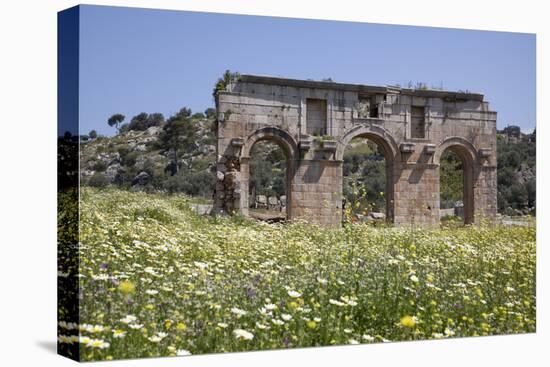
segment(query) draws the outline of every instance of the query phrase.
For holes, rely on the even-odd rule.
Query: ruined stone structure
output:
[[[215,209],[220,212],[249,214],[249,160],[253,145],[262,140],[271,140],[280,146],[286,155],[287,169],[286,209],[288,219],[304,218],[312,222],[325,225],[340,225],[342,217],[342,177],[343,157],[346,146],[353,138],[363,137],[377,144],[385,156],[386,168],[386,218],[397,225],[411,224],[428,225],[439,223],[439,159],[446,150],[452,150],[462,160],[464,169],[464,214],[466,223],[473,223],[485,218],[495,218],[497,207],[496,166],[496,114],[480,94],[434,90],[418,90],[389,86],[372,86],[246,75],[242,75],[217,94],[218,125],[217,132],[217,175]]]

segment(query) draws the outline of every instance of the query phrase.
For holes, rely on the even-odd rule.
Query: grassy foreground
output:
[[[535,229],[531,227],[471,227],[448,230],[414,230],[353,225],[340,229],[330,229],[299,223],[285,225],[258,223],[240,218],[222,219],[199,217],[188,208],[189,198],[111,190],[82,189],[81,197],[80,320],[60,320],[60,343],[80,344],[82,360],[96,360],[346,344],[535,332]]]

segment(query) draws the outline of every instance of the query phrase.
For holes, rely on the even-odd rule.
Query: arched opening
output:
[[[264,195],[258,191],[262,191],[264,186],[258,186],[258,181],[255,177],[251,188],[250,181],[250,174],[256,174],[258,165],[253,162],[254,167],[251,172],[251,160],[271,156],[272,163],[268,170],[276,169],[281,171],[275,171],[279,177],[283,177],[284,186],[277,179],[277,188],[271,187],[273,193],[280,193],[277,197],[278,203],[266,208],[268,212],[275,212],[275,209],[279,208],[279,212],[274,216],[272,220],[292,219],[292,194],[290,189],[293,176],[295,172],[294,158],[297,151],[297,145],[294,139],[286,131],[273,127],[266,127],[257,130],[245,139],[244,143],[240,149],[240,172],[241,174],[239,186],[239,207],[242,214],[246,216],[250,216],[250,210],[252,207],[252,215],[259,213],[254,209],[259,209],[256,205],[257,195]],[[276,213],[266,213],[258,219],[270,220],[270,215]],[[281,195],[282,187],[284,188],[284,195]],[[269,143],[267,147],[263,147],[265,143]]]
[[[342,184],[343,204],[343,221],[378,223],[383,222],[393,222],[393,157],[391,149],[385,140],[377,135],[365,133],[354,136],[346,144],[343,153],[343,180]]]
[[[439,197],[440,209],[439,213],[440,221],[445,224],[456,223],[470,224],[474,222],[474,203],[473,180],[473,160],[471,152],[466,148],[460,145],[451,145],[443,149],[439,158]]]
[[[275,222],[285,220],[289,218],[289,179],[288,175],[289,159],[283,148],[274,140],[262,139],[255,142],[250,149],[248,190],[247,194],[248,198],[248,210],[249,216],[257,219]]]

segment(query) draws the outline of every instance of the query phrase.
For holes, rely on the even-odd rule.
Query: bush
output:
[[[110,182],[108,178],[102,173],[96,172],[90,178],[88,182],[88,185],[92,187],[99,187],[99,188],[108,186]]]
[[[168,177],[162,184],[162,188],[166,190],[170,193],[184,193],[193,196],[200,196],[208,198],[211,198],[213,193],[215,176],[214,173],[207,171],[194,172],[189,170],[180,170],[176,175]]]
[[[216,109],[214,108],[207,108],[204,112],[204,113],[208,119],[217,117],[216,116]]]
[[[92,167],[94,171],[103,172],[108,168],[106,167],[108,167],[106,163],[102,161],[96,161]]]

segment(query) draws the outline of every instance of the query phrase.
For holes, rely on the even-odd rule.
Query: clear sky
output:
[[[466,90],[483,93],[491,108],[498,112],[498,129],[512,123],[531,130],[536,124],[535,95],[536,90],[535,59],[535,35],[529,34],[386,25],[320,20],[312,20],[112,7],[82,6],[80,29],[80,132],[86,133],[93,129],[104,135],[112,135],[116,130],[107,125],[107,118],[116,112],[126,115],[126,121],[140,112],[161,112],[167,117],[185,106],[197,113],[214,106],[211,92],[216,81],[226,69],[244,74],[258,74],[317,80],[330,77],[337,82],[380,85],[395,84],[406,85],[411,81],[452,90]]]

